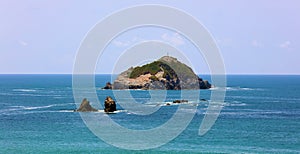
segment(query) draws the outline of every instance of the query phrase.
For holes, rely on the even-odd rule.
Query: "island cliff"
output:
[[[164,56],[158,60],[148,64],[140,66],[134,68],[132,67],[125,71],[120,74],[114,82],[111,87],[113,89],[145,89],[143,90],[154,89],[176,90],[185,89],[206,89],[211,88],[211,84],[207,81],[200,78],[195,74],[191,68],[177,60],[176,58],[168,56]]]

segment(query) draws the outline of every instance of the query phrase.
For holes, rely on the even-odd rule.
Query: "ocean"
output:
[[[203,101],[190,102],[191,106],[197,104],[197,110],[192,120],[184,131],[171,141],[159,147],[145,150],[128,150],[113,146],[96,136],[85,124],[78,112],[72,112],[76,107],[73,96],[72,85],[72,75],[0,75],[0,153],[300,153],[300,75],[228,75],[225,101],[221,112],[217,120],[210,130],[203,136],[198,135],[199,128],[209,102],[211,92],[215,89],[207,90],[200,90],[200,97]],[[99,117],[108,116],[117,123],[126,128],[138,130],[146,130],[155,128],[165,123],[174,113],[180,105],[165,106],[164,104],[180,98],[180,91],[167,91],[165,102],[149,102],[151,95],[150,91],[132,90],[131,95],[138,103],[160,106],[159,110],[150,116],[144,116],[136,115],[117,105],[117,109],[123,111],[116,114],[94,113],[83,113],[92,114]],[[114,97],[112,90],[102,90],[106,82],[111,80],[111,75],[96,75],[95,79],[97,96],[102,104],[107,95]],[[204,74],[203,78],[210,80],[210,76]]]

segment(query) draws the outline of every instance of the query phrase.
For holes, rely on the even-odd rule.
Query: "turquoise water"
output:
[[[117,148],[106,143],[94,135],[85,125],[81,118],[79,113],[69,111],[76,108],[73,98],[71,75],[0,75],[0,153],[300,153],[300,76],[250,75],[228,75],[227,80],[227,91],[224,106],[218,119],[210,131],[202,137],[198,135],[199,126],[208,104],[204,101],[200,101],[194,118],[187,128],[176,138],[170,142],[158,148],[142,151],[130,151]],[[178,106],[162,106],[160,110],[149,117],[145,116],[137,116],[126,111],[108,116],[121,125],[133,129],[149,129],[161,125],[171,117]],[[130,91],[139,103],[148,103],[150,95],[149,91]],[[103,87],[106,81],[110,81],[110,75],[96,75],[96,87]],[[97,92],[100,102],[104,100],[107,95],[113,96],[112,91],[98,88]],[[168,91],[166,101],[167,102],[180,98],[180,91]],[[211,90],[201,90],[200,97],[209,101]],[[209,79],[209,75],[202,78]],[[90,113],[102,115],[102,113]]]

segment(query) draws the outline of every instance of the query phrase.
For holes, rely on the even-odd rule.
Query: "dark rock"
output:
[[[82,100],[82,102],[80,106],[77,110],[74,111],[79,112],[92,112],[99,111],[91,106],[89,101],[85,98]]]
[[[114,100],[109,96],[107,97],[106,98],[104,104],[105,108],[104,109],[105,112],[112,112],[116,111],[116,104]]]
[[[107,82],[105,86],[105,87],[102,88],[104,89],[112,89],[112,84],[109,82]]]
[[[168,106],[172,105],[170,103],[166,103],[167,107]]]
[[[189,101],[187,100],[174,100],[173,103],[187,103]]]
[[[207,89],[211,88],[211,84],[206,80],[201,80],[203,79],[199,80],[200,89]],[[199,79],[200,79],[200,78],[199,77]]]

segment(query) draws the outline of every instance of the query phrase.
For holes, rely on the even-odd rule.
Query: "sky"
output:
[[[300,28],[300,2],[295,0],[258,0],[198,1],[161,0],[143,1],[129,0],[119,1],[115,0],[107,1],[97,1],[45,0],[41,1],[37,0],[12,0],[8,1],[0,1],[0,74],[72,74],[73,66],[78,49],[88,32],[98,23],[113,13],[125,8],[147,4],[155,4],[173,7],[188,13],[205,26],[215,40],[222,56],[227,74],[300,74]],[[190,61],[194,70],[198,73],[209,74],[210,72],[205,61],[201,55],[193,56],[195,49],[186,38],[174,31],[164,29],[144,27],[127,32],[113,39],[105,51],[104,57],[99,57],[96,73],[111,73],[115,62],[127,49],[142,41],[151,40],[163,41],[181,50]],[[162,55],[167,54],[162,51]]]

